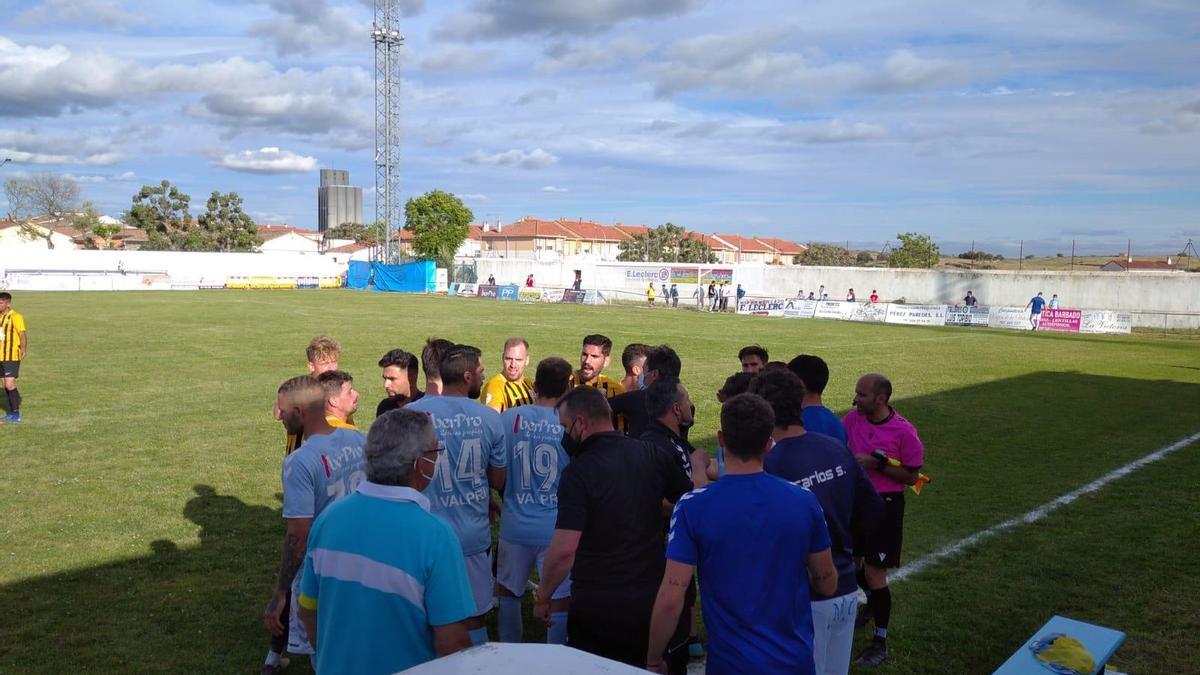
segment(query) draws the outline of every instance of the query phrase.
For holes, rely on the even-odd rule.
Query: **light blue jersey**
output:
[[[315,518],[332,502],[354,491],[366,477],[364,450],[366,438],[361,432],[349,429],[334,429],[331,433],[311,436],[295,451],[284,459],[282,467],[283,501],[283,518]]]
[[[548,546],[552,537],[557,515],[557,492],[562,471],[569,462],[569,457],[561,446],[563,428],[559,422],[558,413],[552,408],[535,405],[524,405],[505,411],[500,417],[505,436],[509,470],[505,487],[499,536],[504,541],[531,546]]]
[[[490,499],[487,467],[506,467],[503,431],[498,413],[475,400],[464,397],[428,396],[408,405],[407,409],[430,414],[438,437],[440,451],[433,479],[423,492],[431,501],[431,512],[446,521],[458,536],[465,556],[486,552],[491,544],[488,509]]]

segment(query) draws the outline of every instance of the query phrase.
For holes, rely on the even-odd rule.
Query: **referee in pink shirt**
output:
[[[861,376],[856,385],[852,409],[843,419],[850,448],[885,503],[884,516],[874,533],[855,541],[859,584],[867,594],[868,604],[857,612],[859,626],[874,619],[875,631],[872,643],[855,661],[858,666],[879,667],[887,658],[887,629],[892,605],[886,570],[900,566],[904,508],[904,488],[915,483],[924,460],[924,447],[914,426],[891,407],[892,384],[884,375],[875,373]],[[890,462],[897,459],[899,466]]]

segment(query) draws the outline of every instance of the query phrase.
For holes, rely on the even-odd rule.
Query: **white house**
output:
[[[76,249],[75,243],[71,236],[55,230],[31,223],[27,228],[22,228],[20,224],[14,221],[0,221],[0,250],[12,251],[16,249],[37,250],[59,250],[64,251]]]
[[[321,233],[287,226],[269,225],[259,225],[257,234],[264,239],[258,250],[266,252],[319,253],[321,249]]]

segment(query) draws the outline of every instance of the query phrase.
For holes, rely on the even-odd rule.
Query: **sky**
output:
[[[944,0],[740,0],[395,0],[403,13],[402,199],[438,188],[455,194],[482,220],[510,222],[527,215],[656,225],[668,221],[703,232],[754,234],[878,249],[901,232],[928,232],[948,254],[976,247],[1012,255],[1023,239],[1026,253],[1070,252],[1114,254],[1132,240],[1134,253],[1176,253],[1200,234],[1200,3],[1193,0],[995,0],[981,4]],[[46,172],[72,175],[102,212],[119,217],[139,187],[168,179],[192,196],[193,212],[201,211],[210,191],[237,191],[255,220],[315,229],[318,168],[344,168],[364,191],[364,212],[374,214],[374,54],[370,0],[0,0],[0,159],[11,158],[0,179]]]

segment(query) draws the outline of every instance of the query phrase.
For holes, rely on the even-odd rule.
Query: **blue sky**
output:
[[[1132,238],[1136,252],[1177,252],[1188,238],[1200,239],[1200,4],[1190,0],[996,0],[985,4],[944,1],[706,0],[401,0],[405,13],[403,188],[406,197],[435,188],[457,193],[480,219],[511,221],[525,215],[653,224],[671,221],[696,230],[767,235],[878,248],[901,231],[927,231],[953,253],[975,240],[1011,255],[1022,238],[1033,252],[1082,251],[1113,254]],[[46,0],[39,2],[0,1],[0,157],[12,157],[1,178],[46,171],[73,175],[103,212],[118,216],[139,186],[168,178],[190,194],[199,209],[211,190],[238,191],[256,220],[315,228],[317,168],[348,169],[373,213],[373,49],[370,40],[371,2],[357,0]]]

